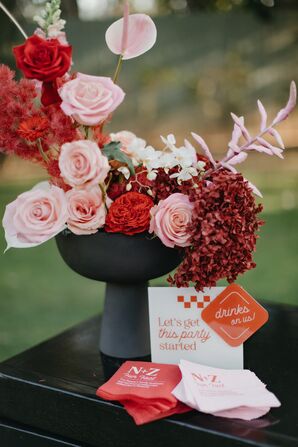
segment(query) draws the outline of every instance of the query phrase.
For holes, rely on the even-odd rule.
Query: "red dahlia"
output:
[[[132,235],[144,232],[148,230],[150,222],[150,210],[154,204],[152,199],[147,195],[135,192],[129,192],[117,198],[110,207],[106,220],[105,231],[115,233],[122,233],[128,235]]]
[[[253,261],[252,254],[255,250],[258,231],[263,222],[257,218],[262,209],[262,205],[256,205],[252,190],[240,174],[234,174],[228,171],[220,170],[212,174],[207,181],[203,181],[198,184],[198,188],[189,190],[189,198],[194,204],[193,218],[189,230],[191,237],[191,246],[185,249],[185,258],[173,278],[169,278],[170,282],[180,287],[187,286],[190,282],[194,283],[197,290],[201,291],[207,287],[215,286],[218,280],[225,278],[230,282],[235,281],[238,275],[257,266]]]

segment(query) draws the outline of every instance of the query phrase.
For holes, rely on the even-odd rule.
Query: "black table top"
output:
[[[100,318],[93,318],[19,355],[0,364],[0,418],[6,423],[19,424],[23,427],[28,427],[63,438],[73,445],[99,447],[146,446],[157,447],[167,445],[174,447],[196,442],[205,447],[228,447],[248,445],[267,446],[298,446],[297,388],[298,366],[297,354],[298,340],[298,307],[278,305],[266,306],[270,314],[270,321],[245,344],[245,366],[256,373],[280,399],[282,406],[260,419],[253,421],[230,420],[193,412],[159,421],[143,426],[137,427],[119,404],[103,401],[94,395],[96,390],[121,363],[100,355],[98,349]]]

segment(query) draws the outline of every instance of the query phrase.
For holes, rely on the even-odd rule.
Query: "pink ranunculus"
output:
[[[151,209],[151,219],[149,233],[155,233],[166,246],[173,248],[174,246],[181,247],[186,247],[190,245],[189,239],[190,235],[188,231],[188,226],[191,222],[192,219],[193,205],[189,200],[188,196],[180,193],[174,193],[164,200],[161,200],[158,205],[157,205]]]
[[[92,187],[94,188],[78,190],[74,189],[67,192],[66,196],[68,204],[68,209],[69,217],[67,223],[68,228],[75,234],[80,235],[84,235],[93,234],[97,232],[99,228],[101,228],[105,225],[106,212],[104,203],[102,199],[102,194],[99,187]]]
[[[39,245],[55,236],[66,228],[66,222],[68,217],[67,204],[65,194],[62,189],[52,185],[44,189],[44,187],[37,187],[18,196],[16,200],[6,206],[6,208],[2,223],[5,230],[5,235],[7,243],[7,249],[11,247],[20,248],[31,247]]]
[[[67,82],[60,88],[58,92],[62,100],[61,107],[63,111],[66,115],[71,116],[79,123],[83,125],[92,126],[98,125],[106,119],[123,101],[125,94],[121,88],[113,82],[111,78],[94,76],[78,73],[76,78]]]
[[[59,166],[61,173],[61,175],[67,184],[73,187],[79,187],[98,184],[104,182],[110,169],[110,166],[107,157],[104,156],[96,143],[89,140],[79,140],[68,143],[62,144],[59,160]]]

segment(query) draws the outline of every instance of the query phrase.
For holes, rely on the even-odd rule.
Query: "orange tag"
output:
[[[202,311],[201,316],[204,321],[227,343],[231,346],[235,347],[242,344],[262,326],[268,321],[269,316],[267,311],[242,288],[236,284],[231,284],[222,292]]]

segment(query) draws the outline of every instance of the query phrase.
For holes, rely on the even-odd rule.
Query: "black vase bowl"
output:
[[[129,359],[144,357],[150,354],[149,318],[148,309],[148,294],[147,289],[149,280],[162,276],[170,272],[181,263],[183,256],[183,250],[172,249],[164,246],[158,238],[154,238],[148,233],[143,233],[132,236],[127,236],[122,234],[100,231],[92,235],[80,236],[70,233],[63,232],[56,236],[57,247],[65,263],[73,270],[83,276],[98,281],[106,282],[105,302],[101,328],[100,345],[101,352],[109,356],[124,359]]]

